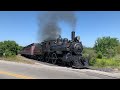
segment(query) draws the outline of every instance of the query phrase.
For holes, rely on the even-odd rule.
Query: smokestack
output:
[[[75,37],[75,31],[72,31],[71,36],[72,41],[74,41]]]

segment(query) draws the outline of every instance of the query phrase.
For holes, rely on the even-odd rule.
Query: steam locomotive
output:
[[[66,38],[62,39],[60,35],[56,40],[47,40],[40,43],[34,44],[36,43],[34,43],[23,48],[21,52],[21,55],[24,56],[37,59],[38,60],[48,62],[52,62],[52,64],[57,64],[55,63],[60,62],[64,65],[66,65],[66,64],[70,66],[70,67],[77,68],[87,68],[89,64],[88,65],[88,60],[84,58],[83,58],[82,54],[83,48],[82,42],[80,42],[80,38],[79,36],[75,37],[75,31],[72,31],[71,34],[71,40],[69,40]]]

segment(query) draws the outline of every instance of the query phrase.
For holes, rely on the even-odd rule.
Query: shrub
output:
[[[97,58],[102,59],[102,54],[103,53],[99,52],[98,51]]]
[[[94,57],[89,60],[89,64],[90,66],[94,66],[96,62],[96,58]]]
[[[120,43],[119,46],[116,47],[117,54],[120,54]]]
[[[91,48],[84,48],[83,53],[83,57],[88,59],[89,61],[89,65],[93,66],[95,64],[97,55],[95,52],[96,51]]]
[[[94,65],[94,66],[101,67],[119,67],[120,65],[120,60],[108,59],[97,59],[95,64]]]
[[[20,51],[22,47],[18,45],[15,41],[11,41],[7,40],[9,41],[0,42],[0,56],[4,56],[7,57],[17,55],[19,51]]]
[[[101,37],[103,38],[98,38],[95,43],[94,48],[95,49],[97,53],[101,52],[103,56],[104,56],[108,58],[112,58],[111,57],[115,56],[116,52],[116,47],[119,46],[119,40],[117,38],[105,37]],[[99,56],[101,56],[100,54]]]

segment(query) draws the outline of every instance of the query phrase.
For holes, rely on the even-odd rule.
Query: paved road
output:
[[[37,63],[34,65],[25,64],[12,62],[4,61],[0,60],[0,79],[115,79],[120,78],[120,74],[116,74],[114,75],[113,73],[109,73],[98,71],[85,69],[79,70],[74,69],[65,67],[55,66],[51,66],[43,64]]]

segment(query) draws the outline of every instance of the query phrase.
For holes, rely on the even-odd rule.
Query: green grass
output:
[[[114,58],[113,56],[113,60],[120,60],[120,54],[117,54]]]
[[[30,60],[23,57],[19,55],[15,56],[7,57],[0,57],[0,60],[10,61],[15,62],[22,63],[31,64],[35,64],[35,62],[31,61]]]
[[[106,67],[119,67],[120,65],[120,60],[108,59],[97,59],[95,65],[97,66],[104,67],[108,66]]]
[[[114,68],[112,69],[116,68],[120,69],[120,60],[114,60],[113,58],[111,59],[97,59],[94,65],[92,66],[99,68]]]
[[[116,56],[110,59],[105,58],[101,59],[91,60],[91,62],[90,63],[93,68],[105,68],[118,69],[120,70],[120,55],[116,55]]]
[[[120,61],[111,59],[112,60],[106,59],[108,60],[104,59],[97,59],[96,63],[92,66],[91,67],[90,65],[91,69],[96,69],[94,70],[100,69],[104,69],[102,70],[106,69],[110,69],[115,70],[116,69],[120,71]]]

